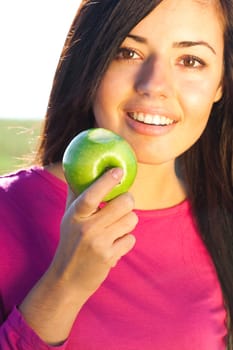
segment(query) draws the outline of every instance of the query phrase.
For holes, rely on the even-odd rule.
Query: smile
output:
[[[135,112],[132,112],[128,113],[128,115],[135,120],[147,124],[159,126],[166,126],[175,123],[175,120],[173,120],[167,117],[160,115],[154,115]]]

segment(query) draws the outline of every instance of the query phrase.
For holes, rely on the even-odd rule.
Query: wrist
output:
[[[32,289],[23,301],[19,306],[19,310],[26,322],[45,343],[52,345],[58,345],[63,343],[68,337],[74,322],[80,310],[87,299],[83,294],[79,292],[78,288],[75,289],[65,283],[64,279],[58,277],[51,268],[45,274]]]

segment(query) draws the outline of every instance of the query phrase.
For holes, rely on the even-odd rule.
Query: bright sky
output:
[[[53,77],[61,50],[67,33],[80,2],[80,0],[0,0],[0,118],[25,118],[23,119],[37,118],[42,119],[45,113]]]

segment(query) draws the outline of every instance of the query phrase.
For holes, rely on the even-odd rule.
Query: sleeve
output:
[[[7,320],[1,325],[0,330],[0,349],[5,350],[66,350],[68,343],[68,341],[59,346],[51,346],[43,342],[39,337],[26,323],[18,309],[14,307]]]

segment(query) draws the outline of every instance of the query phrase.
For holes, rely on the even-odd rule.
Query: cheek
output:
[[[190,83],[191,82],[185,82],[182,86],[180,90],[180,99],[184,114],[193,115],[197,120],[204,119],[208,119],[210,113],[213,105],[215,101],[216,92],[218,88],[214,82],[208,79],[199,81]]]
[[[108,84],[102,83],[100,85],[93,104],[93,111],[96,119],[100,118],[103,115],[108,111],[111,106],[112,97],[108,87]]]
[[[100,86],[99,87],[95,100],[93,104],[93,110],[97,126],[100,127],[112,129],[113,128],[113,124],[116,122],[116,118],[114,118],[115,111],[117,107],[117,96],[119,96],[118,91],[115,86],[109,83],[109,80],[103,80]]]
[[[99,105],[105,105],[110,103],[114,100],[114,96],[116,96],[116,91],[118,94],[118,85],[119,85],[113,77],[111,80],[111,76],[109,74],[105,76],[100,85],[97,92],[96,98],[94,104]]]
[[[112,69],[106,73],[98,89],[95,100],[93,106],[93,110],[96,118],[100,116],[103,117],[111,113],[114,113],[122,104],[129,94],[130,90],[130,85],[124,75],[120,74]]]

